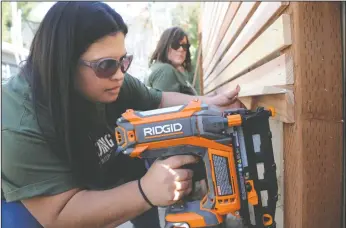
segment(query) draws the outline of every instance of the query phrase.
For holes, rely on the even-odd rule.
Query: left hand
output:
[[[221,109],[240,108],[244,107],[244,105],[239,101],[238,96],[240,90],[240,86],[239,85],[233,90],[229,91],[218,94],[213,97],[212,96],[211,103],[212,105],[216,105],[217,106]]]

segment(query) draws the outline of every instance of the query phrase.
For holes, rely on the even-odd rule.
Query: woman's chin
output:
[[[116,101],[118,97],[119,94],[117,93],[115,94],[108,94],[105,96],[103,96],[100,100],[99,98],[99,102],[104,103],[111,103]]]
[[[182,66],[184,61],[176,61],[172,64],[176,67]]]

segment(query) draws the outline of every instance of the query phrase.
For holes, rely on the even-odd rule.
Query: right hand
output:
[[[193,174],[192,170],[179,168],[184,165],[197,162],[199,158],[189,155],[176,155],[168,158],[164,160],[159,160],[155,161],[146,174],[142,178],[141,182],[143,190],[147,197],[151,202],[153,204],[157,206],[165,206],[170,205],[181,199],[184,196],[189,194],[192,190],[192,178]]]

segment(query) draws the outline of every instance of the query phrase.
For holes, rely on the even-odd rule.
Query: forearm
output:
[[[175,106],[188,103],[189,102],[196,98],[202,101],[202,103],[208,104],[212,104],[214,103],[213,99],[215,99],[215,96],[193,96],[175,92],[164,92],[163,91],[162,96],[160,107],[165,108],[163,107],[168,107]]]
[[[53,225],[48,227],[75,227],[73,228],[82,227],[84,228],[89,227],[93,228],[96,227],[115,227],[141,214],[150,208],[141,195],[136,182],[131,182],[113,189],[102,191],[82,191],[73,196],[60,213]]]

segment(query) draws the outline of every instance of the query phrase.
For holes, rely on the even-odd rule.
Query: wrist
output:
[[[202,102],[208,105],[212,105],[215,104],[215,100],[217,97],[217,95],[213,96],[203,96]]]
[[[150,200],[146,194],[144,188],[143,190],[142,182],[142,178],[141,178],[137,180],[138,189],[140,193],[140,194],[144,201],[147,208],[149,209],[153,207],[155,207],[155,206]]]

